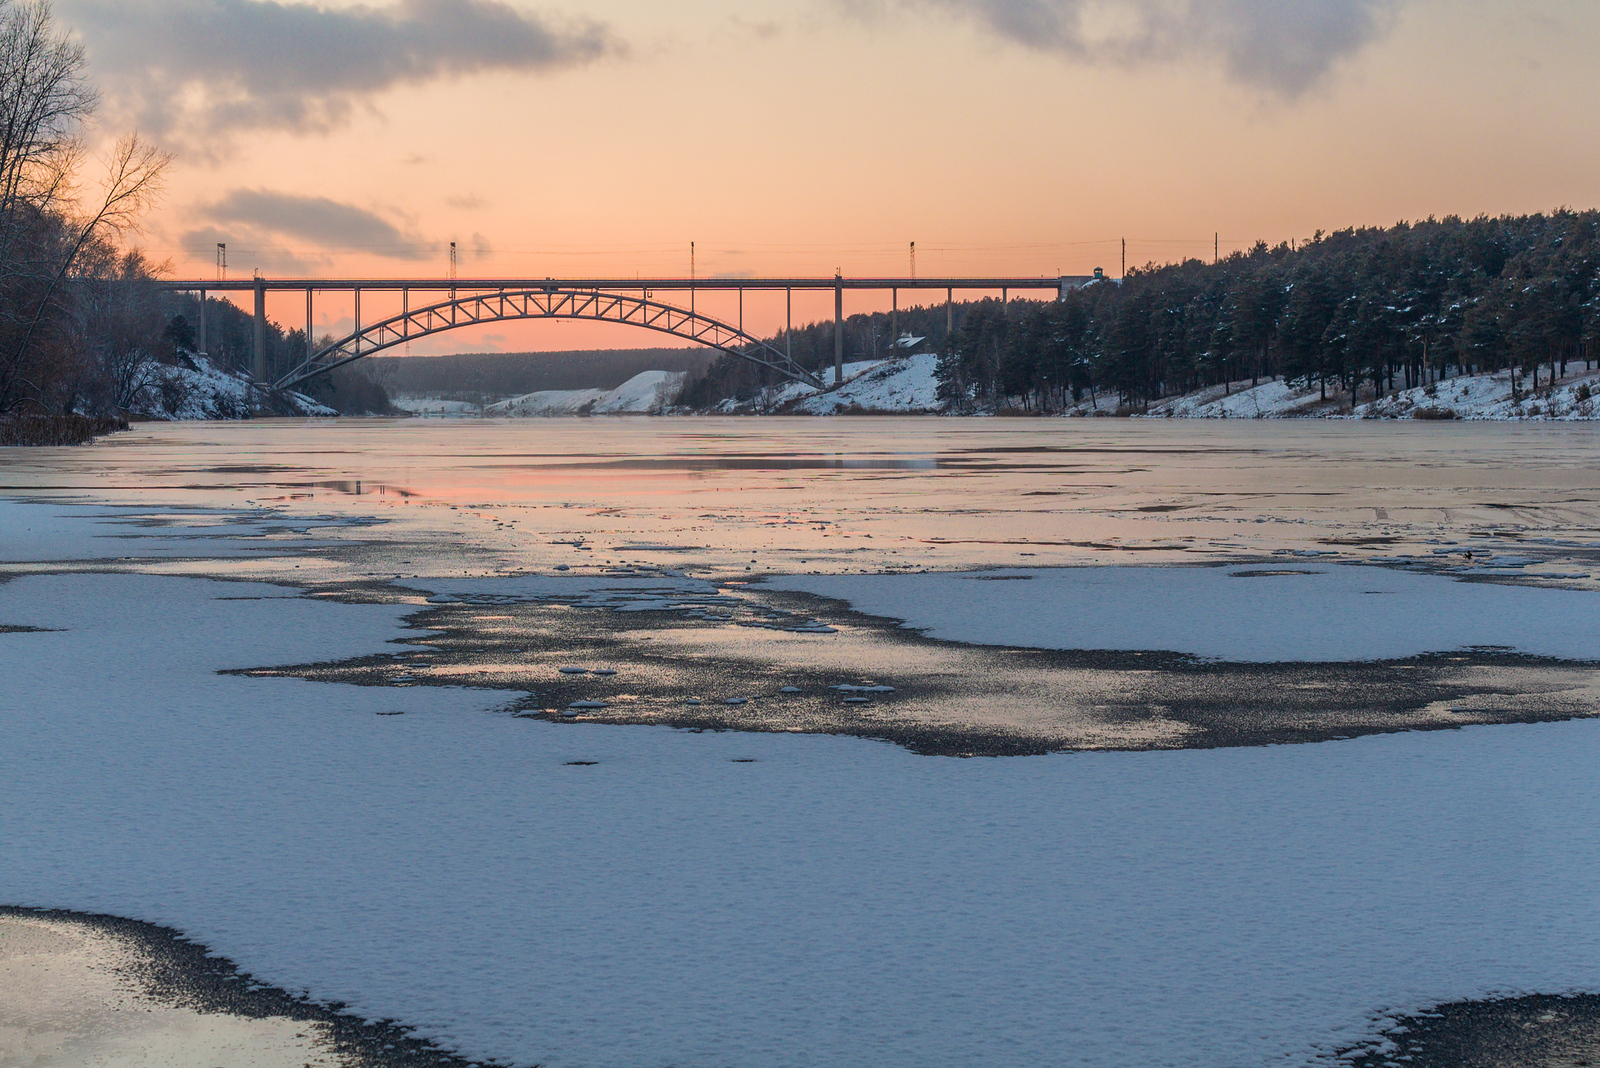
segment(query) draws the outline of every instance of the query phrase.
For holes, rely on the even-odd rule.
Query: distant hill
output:
[[[427,395],[472,400],[508,397],[549,390],[612,390],[641,372],[651,370],[688,373],[690,380],[701,376],[718,355],[713,349],[637,349],[621,350],[503,353],[468,353],[443,356],[368,356],[357,364],[393,394]]]

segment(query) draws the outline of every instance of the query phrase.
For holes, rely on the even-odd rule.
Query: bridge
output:
[[[355,360],[413,340],[472,325],[531,319],[591,320],[637,326],[708,346],[768,369],[781,376],[821,388],[820,378],[794,361],[791,344],[782,349],[744,330],[742,297],[746,291],[785,291],[788,337],[795,291],[834,291],[834,381],[843,377],[843,295],[846,290],[890,291],[895,312],[901,291],[944,290],[948,326],[952,327],[955,292],[997,292],[1007,302],[1012,291],[1064,293],[1094,280],[1088,276],[1025,277],[849,278],[835,277],[592,279],[373,279],[252,278],[163,280],[159,285],[164,290],[199,294],[198,343],[207,352],[206,297],[212,293],[247,292],[254,294],[253,369],[256,380],[266,383],[266,296],[268,292],[304,292],[307,345],[311,346],[315,294],[351,293],[355,311],[353,332],[316,351],[270,383],[272,389],[290,389]],[[696,297],[701,291],[738,292],[739,319],[732,323],[696,310]],[[402,312],[362,325],[362,293],[400,293]],[[412,309],[413,292],[432,298]],[[676,304],[658,298],[658,293],[677,294]]]

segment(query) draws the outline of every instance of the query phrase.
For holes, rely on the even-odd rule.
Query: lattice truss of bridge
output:
[[[767,369],[784,378],[822,388],[821,378],[795,361],[786,339],[783,349],[743,329],[744,290],[784,290],[790,335],[794,291],[832,290],[835,294],[834,381],[839,381],[843,354],[843,294],[846,289],[890,290],[895,310],[901,289],[945,289],[948,322],[956,290],[998,291],[1005,300],[1012,290],[1051,290],[1061,294],[1093,280],[1085,277],[843,278],[591,280],[309,279],[172,280],[159,283],[163,289],[200,294],[199,343],[206,349],[206,299],[208,292],[253,290],[255,299],[253,365],[256,379],[276,390],[291,389],[354,360],[445,331],[482,324],[539,319],[586,320],[636,326],[714,348]],[[266,295],[268,291],[304,291],[306,303],[306,338],[313,338],[313,293],[332,291],[354,293],[354,330],[313,353],[270,383],[266,383]],[[733,324],[695,309],[695,294],[703,291],[739,291],[739,321]],[[360,300],[363,291],[401,292],[402,312],[369,324],[361,323]],[[688,294],[688,308],[656,298],[657,290]],[[412,291],[444,295],[442,299],[411,309]]]
[[[738,328],[713,318],[640,295],[602,291],[543,288],[475,293],[456,297],[390,317],[352,333],[317,352],[273,383],[275,389],[287,389],[359,358],[399,344],[469,325],[529,319],[576,319],[627,324],[664,333],[731,353],[786,377],[820,387],[817,376],[796,364],[788,354]]]

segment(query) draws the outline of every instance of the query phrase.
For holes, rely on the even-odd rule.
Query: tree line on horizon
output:
[[[1267,246],[1264,242],[1211,263],[1195,260],[1131,269],[1124,279],[1092,282],[1053,301],[987,299],[956,304],[950,331],[943,305],[900,310],[901,331],[926,336],[923,347],[938,352],[939,395],[956,410],[1011,408],[1050,413],[1110,392],[1122,410],[1137,410],[1161,399],[1206,388],[1281,378],[1319,388],[1324,399],[1377,395],[1464,374],[1514,370],[1530,390],[1564,372],[1569,361],[1591,361],[1600,328],[1600,212],[1560,210],[1547,214],[1445,219],[1316,233],[1310,241]],[[706,405],[724,396],[749,396],[773,382],[771,373],[726,356],[695,386],[689,402]],[[852,316],[844,323],[848,359],[881,358],[892,353],[891,313]],[[796,361],[815,372],[832,365],[834,323],[827,321],[796,329],[792,341]],[[781,333],[770,342],[782,350],[789,339]]]

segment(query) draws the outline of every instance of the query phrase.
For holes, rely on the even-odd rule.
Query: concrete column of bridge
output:
[[[305,350],[304,359],[308,359],[314,354],[313,317],[313,289],[309,285],[306,289],[306,305]]]
[[[206,290],[200,290],[199,294],[198,351],[202,353],[209,353],[207,334],[207,294]]]
[[[947,330],[945,347],[948,352],[949,343],[948,339],[953,333],[953,289],[947,289],[947,300],[946,304],[947,320]]]
[[[834,385],[838,387],[842,382],[843,348],[844,343],[842,326],[843,320],[842,310],[843,296],[842,275],[836,271],[835,301],[834,364],[835,368]]]
[[[892,288],[891,345],[891,352],[898,352],[900,336],[898,314],[898,288]]]
[[[252,360],[252,372],[255,379],[264,382],[267,376],[266,357],[266,291],[265,282],[258,276],[255,281],[254,290],[254,310]]]

